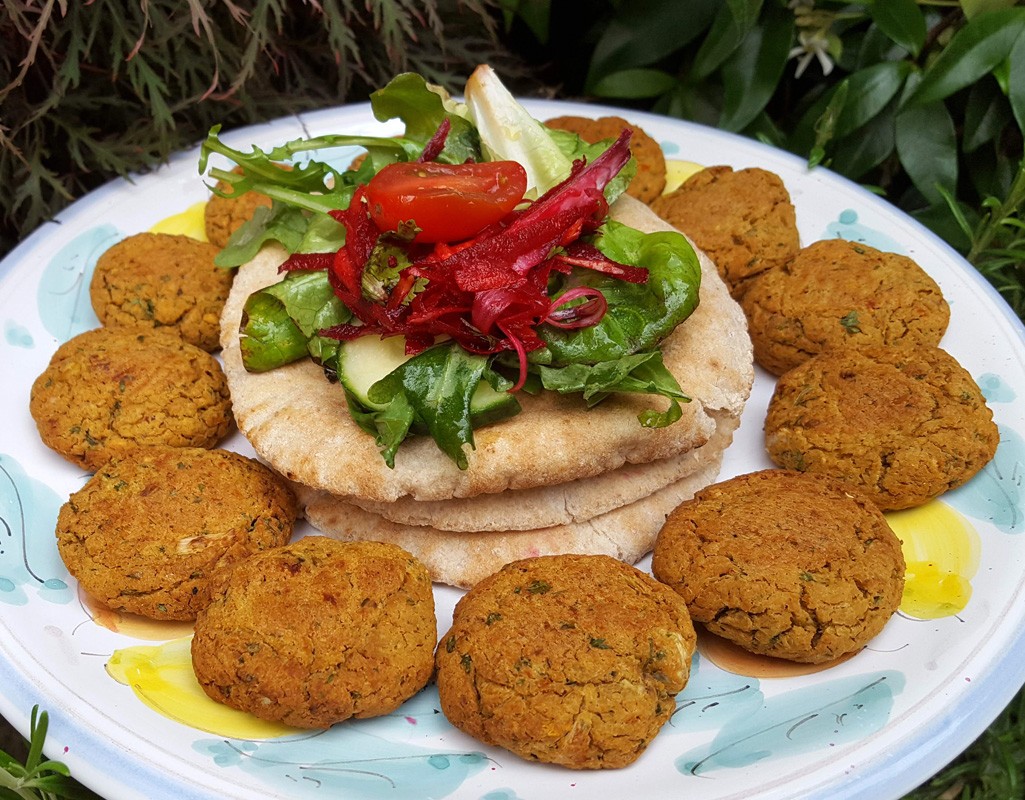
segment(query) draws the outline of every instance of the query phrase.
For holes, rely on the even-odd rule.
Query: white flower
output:
[[[829,75],[833,68],[834,64],[829,52],[831,43],[826,31],[821,29],[813,31],[800,31],[798,35],[799,45],[791,50],[788,56],[789,59],[797,58],[798,62],[794,77],[800,77],[813,59],[817,59],[822,69],[824,75]]]

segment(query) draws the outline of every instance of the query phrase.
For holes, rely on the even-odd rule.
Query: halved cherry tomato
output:
[[[381,231],[397,231],[401,223],[412,221],[420,229],[415,238],[418,242],[456,242],[469,238],[485,227],[502,219],[522,200],[527,184],[526,172],[520,164],[511,160],[453,165],[434,162],[401,162],[386,166],[371,179],[366,190],[370,216]]]

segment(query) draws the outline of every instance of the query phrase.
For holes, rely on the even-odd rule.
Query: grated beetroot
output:
[[[590,163],[575,161],[569,176],[534,202],[456,246],[440,243],[427,250],[411,245],[405,250],[410,263],[398,272],[398,280],[384,303],[372,302],[362,294],[362,275],[383,235],[368,214],[364,187],[357,188],[348,209],[330,212],[346,229],[346,244],[333,255],[315,254],[306,260],[293,256],[282,269],[328,268],[335,293],[361,323],[339,325],[320,331],[322,335],[345,341],[369,334],[406,336],[406,353],[413,355],[433,345],[438,337],[450,337],[470,352],[486,355],[510,350],[518,355],[519,373],[513,392],[525,382],[528,353],[546,346],[536,329],[544,323],[568,329],[591,326],[601,321],[608,306],[600,290],[580,287],[554,300],[548,296],[548,280],[553,270],[567,274],[574,266],[589,269],[637,284],[647,280],[646,269],[614,262],[580,237],[595,230],[606,218],[609,209],[602,190],[628,161],[630,132],[625,130],[615,143]],[[441,152],[447,131],[439,131],[424,150],[434,157]]]

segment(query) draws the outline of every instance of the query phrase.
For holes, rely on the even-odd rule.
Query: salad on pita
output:
[[[466,446],[473,446],[475,429],[515,415],[520,409],[517,392],[556,392],[581,396],[589,408],[616,393],[650,394],[669,401],[639,414],[639,425],[664,428],[679,419],[687,395],[663,362],[659,344],[697,308],[701,267],[688,239],[676,231],[642,232],[609,218],[609,205],[624,191],[634,171],[627,129],[618,138],[589,145],[573,133],[548,129],[516,101],[489,67],[481,66],[470,77],[461,103],[412,72],[400,75],[370,97],[376,119],[403,121],[406,130],[396,138],[335,134],[294,140],[268,150],[239,151],[223,143],[215,126],[203,146],[200,167],[228,196],[256,190],[274,200],[234,235],[217,260],[227,269],[249,262],[267,242],[278,242],[291,254],[279,268],[281,280],[248,296],[239,331],[242,361],[249,372],[262,372],[310,357],[343,389],[353,421],[374,437],[389,467],[403,441],[412,434],[426,434],[463,470],[467,467]],[[322,152],[356,145],[367,153],[344,170],[319,159]],[[234,170],[207,166],[214,153],[234,163]]]

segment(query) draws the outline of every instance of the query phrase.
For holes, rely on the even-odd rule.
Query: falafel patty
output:
[[[214,700],[265,719],[303,728],[326,728],[349,717],[364,718],[389,714],[424,687],[433,672],[433,652],[437,634],[432,587],[426,568],[409,553],[394,545],[375,542],[345,543],[319,536],[309,536],[289,545],[261,552],[218,572],[212,581],[210,602],[197,618],[192,646],[193,667],[201,687]]]
[[[98,318],[106,326],[148,330],[165,327],[174,329],[188,342],[210,352],[219,349],[219,319],[232,284],[233,271],[215,266],[214,261],[219,249],[212,244],[181,235],[146,232],[128,237],[105,251],[97,262],[90,285],[90,299]]]
[[[656,543],[652,564],[653,574],[681,595],[696,623],[752,652],[805,663],[823,663],[856,651],[882,630],[902,598],[905,565],[899,541],[874,503],[836,478],[770,469],[735,477],[702,490],[671,513]]]
[[[767,452],[780,467],[834,476],[865,493],[883,510],[899,510],[919,505],[965,483],[993,458],[999,441],[999,430],[978,384],[951,354],[935,346],[921,345],[901,347],[873,346],[824,351],[781,375],[770,400],[764,425]]]
[[[760,168],[734,170],[727,166],[711,166],[692,175],[680,187],[653,200],[650,206],[654,212],[689,236],[714,262],[734,298],[741,299],[755,275],[782,265],[799,251],[799,235],[796,222],[796,213],[788,191],[778,175]]]
[[[874,345],[904,346],[920,344],[938,345],[949,323],[949,307],[937,283],[912,259],[902,255],[880,251],[865,244],[839,239],[825,239],[807,246],[788,262],[755,278],[743,296],[742,306],[747,316],[757,363],[778,376],[825,349]]]
[[[233,421],[228,386],[219,362],[210,354],[186,342],[171,330],[134,331],[125,329],[101,328],[84,332],[61,345],[31,388],[30,409],[43,443],[77,465],[94,472],[114,456],[139,446],[157,445],[213,447],[228,433]]]
[[[282,545],[290,540],[297,513],[297,501],[287,483],[262,464],[231,451],[159,446],[138,448],[108,462],[60,508],[56,529],[57,543],[62,560],[87,593],[109,607],[164,620],[192,620],[208,600],[210,575],[217,569],[265,549]]]
[[[442,637],[437,650],[437,682],[443,713],[458,728],[486,743],[500,746],[526,759],[580,769],[619,768],[636,760],[675,710],[675,695],[686,686],[696,639],[684,602],[672,590],[633,567],[608,556],[557,555],[515,561],[476,585],[457,603],[451,629]]]

